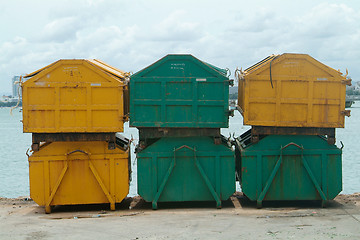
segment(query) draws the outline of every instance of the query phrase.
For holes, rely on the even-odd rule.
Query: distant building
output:
[[[20,86],[19,84],[15,84],[16,82],[20,80],[20,76],[14,76],[12,79],[12,97],[14,98],[18,98],[19,90],[19,86]],[[22,97],[22,92],[20,88],[20,97]]]

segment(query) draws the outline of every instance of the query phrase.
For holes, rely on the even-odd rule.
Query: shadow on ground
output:
[[[271,210],[291,208],[292,209],[314,209],[321,208],[321,201],[264,201],[262,208]],[[158,202],[158,209],[207,209],[211,208],[216,209],[216,205],[215,201],[193,201],[189,202]],[[63,212],[77,212],[94,211],[102,213],[110,212],[110,204],[89,204],[87,205],[70,205],[56,206],[52,208],[52,213]],[[252,209],[257,209],[256,201],[251,201],[241,193],[237,192],[227,200],[222,202],[222,209],[233,209],[237,208]],[[116,210],[152,210],[152,204],[143,200],[139,195],[135,197],[127,197],[120,203],[116,204]],[[344,205],[334,200],[330,200],[325,208],[339,208]]]

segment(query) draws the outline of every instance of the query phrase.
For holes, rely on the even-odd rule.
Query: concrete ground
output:
[[[159,203],[159,210],[151,210],[151,204],[143,201],[140,197],[128,198],[118,205],[116,211],[110,211],[108,205],[73,206],[61,206],[54,208],[52,214],[44,214],[44,208],[25,198],[10,199],[0,198],[0,239],[114,239],[360,239],[360,193],[349,195],[340,195],[325,208],[321,208],[319,202],[267,202],[262,209],[256,209],[256,205],[245,198],[241,193],[236,193],[230,200],[223,202],[223,209],[215,209],[215,202],[170,203]]]

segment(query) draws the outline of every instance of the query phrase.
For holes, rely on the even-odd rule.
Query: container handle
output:
[[[29,147],[26,152],[27,157],[30,157],[29,153],[28,155],[29,149]]]
[[[231,70],[228,68],[225,69],[227,73],[226,72],[226,77],[230,77],[231,73]]]
[[[235,78],[237,81],[238,82],[242,81],[243,79],[244,81],[244,71],[243,73],[242,68],[238,69],[237,67],[234,73]]]
[[[297,147],[301,149],[302,150],[303,150],[305,149],[301,146],[300,146],[297,144],[293,142],[291,142],[289,143],[280,149],[281,150],[283,150],[288,147],[292,145]]]
[[[344,145],[342,141],[340,141],[341,145],[341,149],[340,147],[341,151],[344,147]]]
[[[196,151],[195,148],[192,148],[186,145],[184,145],[178,148],[174,149],[174,153],[175,152],[182,149],[183,148],[189,148],[187,149],[191,150],[195,152]]]
[[[66,154],[67,156],[74,153],[78,152],[83,153],[87,155],[90,155],[90,153],[86,152],[87,151],[76,149],[78,150],[76,150],[69,152]]]
[[[283,160],[283,150],[288,147],[293,145],[294,146],[295,146],[302,150],[301,152],[301,156],[303,160],[303,150],[304,148],[293,142],[291,142],[289,143],[283,147],[280,148],[280,154],[278,159],[269,177],[266,182],[264,187],[257,200],[257,207],[260,208],[261,208],[263,199],[264,199],[274,179],[276,175],[279,170]]]
[[[173,170],[176,165],[176,151],[177,151],[183,148],[187,148],[193,151],[195,156],[195,150],[192,148],[186,145],[184,145],[178,148],[174,148],[174,157],[164,177],[161,182],[160,186],[158,188],[154,198],[152,202],[152,207],[154,210],[158,208],[158,206],[157,204],[160,197],[168,181],[171,174],[172,174]]]
[[[175,166],[176,151],[177,151],[183,148],[186,148],[193,151],[194,153],[194,163],[201,176],[209,190],[213,197],[216,202],[217,208],[221,208],[221,199],[218,193],[217,193],[209,179],[205,173],[205,172],[199,163],[197,159],[196,152],[196,147],[192,148],[186,145],[181,146],[181,147],[174,149],[174,165],[172,166]],[[172,169],[171,170],[172,172]]]
[[[13,109],[17,108],[19,105],[21,100],[20,91],[23,84],[23,80],[22,82],[23,77],[21,75],[19,81],[14,82],[14,85],[19,85],[18,90],[18,101],[16,105],[17,106],[12,107],[10,110],[10,115],[12,115],[12,113]]]

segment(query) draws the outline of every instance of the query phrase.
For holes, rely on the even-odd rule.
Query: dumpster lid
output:
[[[54,65],[58,62],[61,60],[59,60],[46,66],[33,72],[29,74],[27,74],[22,78],[28,78],[32,77],[46,69]]]
[[[215,66],[206,62],[202,61],[205,65],[206,64],[217,71],[225,76],[226,76],[228,71],[227,69],[223,69]]]
[[[277,55],[273,54],[274,55],[271,55],[265,58],[251,66],[244,70],[244,72],[250,72],[254,70],[263,66],[269,62],[273,60],[279,56],[281,55]]]
[[[316,67],[321,69],[326,72],[332,75],[334,75],[338,74],[342,75],[342,73],[338,70],[336,70],[320,62],[309,55],[308,54],[292,53],[282,53],[284,54],[280,54],[276,55],[274,54],[267,57],[253,65],[244,70],[244,73],[247,74],[251,73],[261,68],[268,67],[270,66],[268,66],[273,60],[274,62],[273,63],[274,65],[283,60],[284,59],[294,59],[296,62],[296,59],[304,59],[311,64]]]
[[[118,69],[109,65],[102,61],[97,59],[61,59],[44,67],[31,73],[24,76],[24,78],[28,78],[32,77],[45,70],[51,67],[61,61],[72,60],[85,61],[95,66],[112,75],[113,75],[118,78],[123,79],[129,76],[131,74]]]
[[[127,77],[130,76],[130,73],[122,71],[112,66],[111,66],[104,62],[100,60],[96,59],[87,59],[89,60],[85,60],[101,68],[107,72],[117,77],[122,78],[122,79]]]
[[[219,77],[228,79],[227,74],[227,69],[223,69],[203,61],[197,58],[190,54],[168,54],[162,58],[152,64],[141,70],[133,74],[132,77],[142,77],[146,76],[151,72],[156,69],[161,68],[166,62],[171,61],[177,61],[179,65],[180,64],[185,61],[187,61],[194,66],[201,68],[210,74]],[[186,77],[190,77],[193,76],[191,73],[185,72]]]

